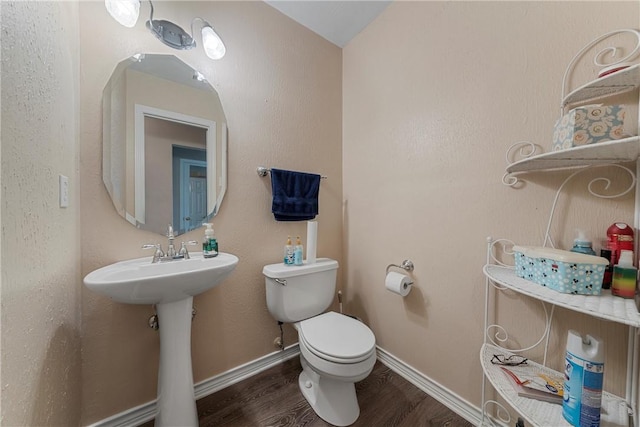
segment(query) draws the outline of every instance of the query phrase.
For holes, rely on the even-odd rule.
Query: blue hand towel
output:
[[[313,219],[318,213],[318,201],[319,187],[321,175],[276,169],[271,168],[271,178],[273,199],[272,204],[272,211],[277,221],[304,221]]]

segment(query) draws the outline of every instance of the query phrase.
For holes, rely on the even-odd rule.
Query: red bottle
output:
[[[634,251],[634,231],[630,226],[624,223],[613,223],[607,230],[607,249],[611,250],[611,263],[614,265],[618,264],[621,250],[627,250]]]

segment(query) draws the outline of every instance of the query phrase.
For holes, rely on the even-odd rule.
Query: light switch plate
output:
[[[69,206],[69,181],[67,177],[63,175],[59,175],[59,203],[61,208],[65,208]]]

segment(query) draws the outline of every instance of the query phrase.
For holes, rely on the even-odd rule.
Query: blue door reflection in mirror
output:
[[[144,214],[145,225],[156,230],[164,224],[173,224],[174,233],[181,234],[199,227],[207,220],[207,138],[208,128],[173,121],[158,117],[145,116],[145,156],[144,160],[145,188],[138,191],[145,194],[144,203],[146,207]],[[215,193],[211,196],[215,201]],[[214,165],[211,170],[215,173]]]
[[[173,224],[180,234],[190,231],[201,226],[207,220],[207,174],[206,151],[201,149],[173,145]]]

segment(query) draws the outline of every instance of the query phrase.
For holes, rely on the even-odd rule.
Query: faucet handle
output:
[[[146,244],[142,246],[142,249],[155,249],[155,251],[153,256],[152,263],[156,263],[161,259],[163,258],[165,254],[164,253],[161,247],[161,244]]]
[[[190,256],[188,251],[186,247],[187,245],[192,246],[194,246],[198,244],[198,242],[194,240],[192,240],[185,242],[181,242],[181,247],[178,253],[178,256],[182,256],[185,259],[190,259]]]

